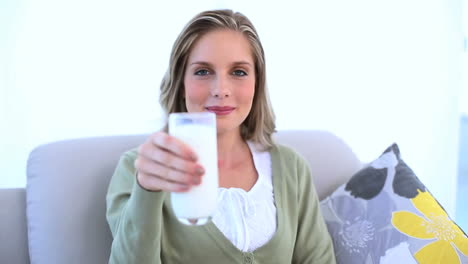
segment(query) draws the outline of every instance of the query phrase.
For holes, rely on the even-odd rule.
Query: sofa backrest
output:
[[[118,136],[80,139],[57,142],[41,146],[32,151],[28,160],[27,181],[27,222],[30,258],[32,263],[39,264],[72,263],[108,263],[112,238],[105,217],[106,208],[105,199],[108,184],[121,154],[139,145],[147,138],[145,134],[135,136]],[[361,167],[361,163],[346,144],[331,133],[323,131],[280,131],[274,136],[278,142],[293,147],[309,161],[319,197],[323,198]]]
[[[26,221],[26,213],[25,188],[8,188],[6,189],[0,189],[0,263],[29,263]]]

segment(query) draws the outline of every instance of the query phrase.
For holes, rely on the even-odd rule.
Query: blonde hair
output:
[[[162,81],[160,88],[160,103],[167,117],[170,113],[179,112],[187,112],[184,96],[184,76],[189,55],[194,44],[200,37],[207,33],[215,30],[226,29],[242,33],[250,43],[255,65],[255,92],[251,110],[247,117],[241,125],[241,135],[244,140],[250,140],[259,144],[266,149],[270,148],[273,144],[272,135],[275,131],[275,117],[268,94],[266,83],[266,72],[264,51],[257,33],[253,25],[247,17],[240,13],[229,10],[213,10],[203,12],[195,16],[184,28],[173,45],[169,63],[169,67]],[[167,123],[165,129],[167,132]]]

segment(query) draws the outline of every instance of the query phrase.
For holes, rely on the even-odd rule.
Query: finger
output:
[[[146,189],[159,191],[160,190],[171,192],[185,192],[189,190],[190,189],[189,185],[177,183],[165,180],[161,178],[157,177],[153,175],[149,175],[143,172],[139,172],[138,175],[138,181],[140,185]]]
[[[135,161],[135,166],[138,170],[147,174],[151,174],[167,180],[169,180],[178,183],[191,185],[194,184],[199,184],[201,180],[200,177],[201,176],[199,172],[195,173],[189,173],[171,168],[159,163],[148,160],[140,156]],[[194,164],[194,167],[197,167],[199,165]]]
[[[204,172],[203,168],[195,162],[184,159],[160,148],[155,148],[150,145],[143,145],[139,151],[139,156],[149,160],[148,162],[155,162],[161,165],[175,169],[185,173],[201,176]],[[142,159],[142,164],[144,162]]]
[[[198,157],[193,149],[187,144],[173,136],[167,134],[163,132],[156,132],[151,138],[153,144],[170,152],[185,159],[196,161]]]

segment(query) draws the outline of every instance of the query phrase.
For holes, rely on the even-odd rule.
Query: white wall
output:
[[[463,24],[463,30],[465,39],[464,40],[464,47],[465,51],[463,57],[463,76],[462,89],[460,99],[460,109],[463,114],[468,115],[468,0],[463,0],[463,14],[462,18]]]
[[[236,9],[249,16],[257,27],[266,50],[269,87],[277,116],[278,129],[324,129],[332,131],[346,140],[362,160],[369,161],[377,156],[391,143],[398,142],[404,158],[449,212],[454,213],[458,132],[458,102],[461,85],[461,0],[402,0],[386,1],[364,0],[255,2],[246,0],[228,1],[189,1],[163,4],[141,0],[124,3],[104,0],[65,1],[61,0],[24,1],[13,5],[13,0],[8,0],[17,15],[8,18],[13,31],[7,31],[6,63],[7,71],[0,84],[6,84],[1,90],[6,129],[1,129],[8,139],[2,142],[2,171],[9,171],[0,181],[0,186],[21,186],[25,185],[24,166],[27,154],[37,144],[72,137],[148,132],[156,128],[160,112],[157,101],[159,83],[166,68],[171,45],[183,25],[197,12],[209,8],[227,7]]]
[[[270,69],[269,79],[278,115],[279,128],[314,128],[331,130],[345,139],[363,160],[370,161],[394,141],[399,144],[403,157],[449,212],[453,213],[455,201],[458,134],[458,98],[461,81],[461,62],[462,42],[460,1],[364,1],[315,1],[307,8],[296,8],[294,16],[285,21],[271,19],[263,28],[268,28],[266,43]],[[288,27],[303,25],[294,29]]]

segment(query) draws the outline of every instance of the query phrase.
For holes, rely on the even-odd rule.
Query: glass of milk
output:
[[[169,133],[191,146],[198,156],[198,163],[205,169],[205,173],[201,178],[201,184],[192,186],[189,192],[171,193],[171,200],[173,211],[180,222],[189,225],[204,225],[209,221],[217,206],[218,181],[217,150],[216,114],[208,112],[201,112],[199,113],[173,113],[169,115]]]

